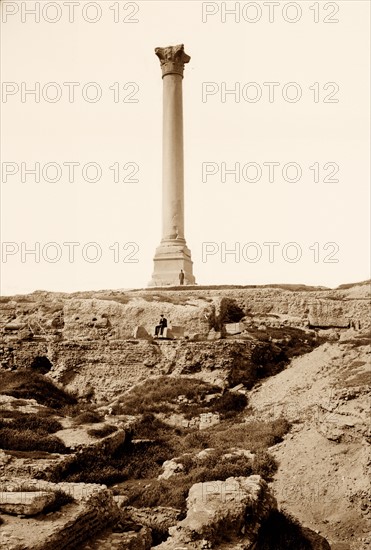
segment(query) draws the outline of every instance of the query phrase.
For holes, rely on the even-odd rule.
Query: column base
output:
[[[154,269],[151,281],[148,286],[180,286],[179,274],[181,269],[184,271],[184,285],[192,285],[196,284],[193,274],[193,263],[191,259],[191,253],[186,244],[185,239],[163,239],[156,250],[154,258]]]

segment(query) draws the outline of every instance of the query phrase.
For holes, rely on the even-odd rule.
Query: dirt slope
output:
[[[279,505],[299,519],[301,523],[321,533],[330,543],[333,550],[365,550],[371,547],[371,460],[370,395],[371,379],[370,346],[358,345],[364,341],[355,331],[348,331],[342,337],[343,342],[326,343],[307,355],[294,360],[289,368],[267,381],[251,392],[250,401],[258,417],[271,418],[283,415],[293,422],[292,430],[282,443],[271,448],[280,465],[273,485]]]

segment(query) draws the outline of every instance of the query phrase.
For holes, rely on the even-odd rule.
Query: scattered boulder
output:
[[[151,340],[152,338],[147,331],[143,326],[136,326],[133,333],[133,337],[136,339],[142,339]]]
[[[172,459],[164,462],[162,466],[163,470],[163,473],[158,476],[158,479],[168,479],[174,475],[183,471],[183,466],[181,463],[177,462],[177,459]]]
[[[34,516],[42,512],[46,507],[54,502],[55,498],[54,492],[40,491],[32,491],[28,492],[24,491],[4,491],[0,501],[0,511],[7,514],[15,515]]]
[[[250,548],[256,540],[261,523],[266,519],[271,511],[276,509],[277,505],[276,500],[271,494],[265,481],[258,475],[246,477],[231,477],[224,481],[217,480],[203,483],[197,483],[191,487],[187,501],[187,516],[175,526],[169,529],[170,538],[155,548],[159,550],[174,550],[177,546],[190,548],[197,550],[215,547],[227,539],[233,548],[233,544],[242,544],[241,548]]]
[[[200,341],[204,339],[205,337],[205,336],[199,333],[191,333],[193,334],[189,334],[188,339],[190,341]]]
[[[245,330],[245,326],[244,323],[240,322],[236,323],[226,323],[225,326],[225,330],[227,335],[236,335],[241,333]]]
[[[218,340],[222,338],[222,333],[219,331],[215,331],[215,329],[211,329],[208,334],[207,339],[212,341],[214,340]]]
[[[185,327],[172,325],[170,331],[171,329],[171,335],[175,338],[184,338],[184,334],[185,330],[184,328]]]

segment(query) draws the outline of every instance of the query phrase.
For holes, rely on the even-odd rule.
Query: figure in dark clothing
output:
[[[167,327],[167,319],[163,316],[165,315],[161,314],[159,323],[155,328],[155,336],[162,335],[163,333],[164,328]]]
[[[179,275],[179,279],[180,285],[184,285],[184,279],[185,275],[182,269],[181,268]]]

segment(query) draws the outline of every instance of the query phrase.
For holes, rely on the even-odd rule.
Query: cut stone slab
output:
[[[5,491],[0,493],[0,511],[7,514],[16,515],[34,516],[42,512],[47,505],[51,504],[55,500],[55,496],[54,492],[38,491],[27,492],[23,491],[9,492]]]
[[[133,333],[133,337],[136,339],[142,339],[151,340],[152,338],[147,331],[144,326],[136,326]]]
[[[233,335],[240,334],[245,328],[245,327],[243,323],[226,323],[225,326],[226,333],[229,335]]]

